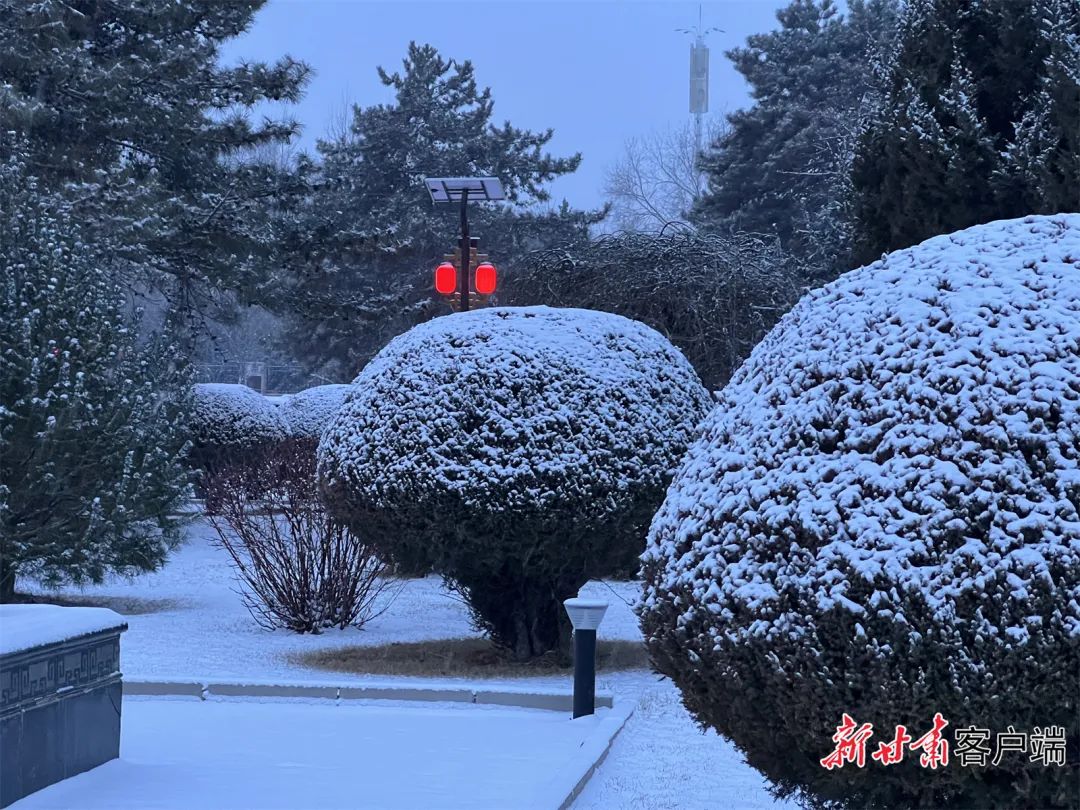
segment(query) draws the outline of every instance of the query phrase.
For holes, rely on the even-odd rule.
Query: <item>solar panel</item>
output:
[[[459,202],[465,189],[468,189],[468,200],[473,201],[497,201],[506,199],[501,182],[496,177],[457,177],[455,178],[425,178],[425,184],[431,196],[433,203]]]

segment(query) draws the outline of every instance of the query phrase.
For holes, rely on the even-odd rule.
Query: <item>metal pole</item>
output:
[[[574,675],[573,718],[594,714],[595,709],[595,674],[597,633],[595,629],[575,629],[573,633],[574,641]]]
[[[702,113],[698,112],[694,114],[694,151],[692,163],[692,177],[694,185],[692,196],[692,201],[696,202],[700,196],[701,190],[701,174],[699,165],[702,148]]]
[[[460,245],[462,278],[461,282],[461,312],[469,311],[469,289],[471,277],[471,245],[470,241],[467,215],[468,187],[462,189],[460,218],[461,222],[461,240]]]

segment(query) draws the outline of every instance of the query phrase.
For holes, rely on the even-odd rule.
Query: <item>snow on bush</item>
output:
[[[283,397],[277,405],[292,437],[300,439],[318,439],[328,423],[340,408],[351,386],[332,384],[314,387]]]
[[[194,385],[194,405],[191,423],[194,441],[198,447],[227,448],[241,448],[256,447],[283,441],[289,436],[288,426],[279,409],[269,400],[246,385],[209,383]]]
[[[811,805],[838,798],[853,806],[1057,806],[1075,798],[1080,637],[1080,214],[996,222],[932,239],[849,273],[801,301],[753,352],[720,397],[652,524],[643,560],[646,586],[639,614],[655,664],[680,685],[686,705],[699,719],[730,738],[785,793],[800,792]],[[1018,753],[987,769],[957,765],[955,729],[972,725],[997,731],[1065,728],[1072,767],[1043,766]],[[919,751],[886,768],[869,755],[903,723],[915,740],[928,730],[935,712],[942,712],[955,762],[936,771],[920,767]],[[844,713],[874,726],[864,767],[822,768]]]
[[[524,659],[565,643],[567,627],[559,600],[573,595],[590,578],[624,565],[644,548],[644,532],[695,429],[712,402],[687,360],[656,331],[623,317],[585,310],[532,307],[487,309],[442,317],[414,328],[385,347],[354,381],[354,392],[324,433],[319,448],[319,470],[328,503],[361,534],[373,538],[400,567],[437,570],[466,596],[479,626]]]
[[[191,418],[192,446],[189,457],[193,467],[202,471],[196,492],[204,499],[207,513],[215,513],[221,505],[217,501],[212,487],[208,488],[215,476],[226,470],[246,469],[249,473],[248,490],[253,496],[266,491],[276,482],[265,480],[262,474],[267,468],[267,455],[289,438],[289,428],[277,404],[246,385],[209,383],[194,385],[194,405]]]

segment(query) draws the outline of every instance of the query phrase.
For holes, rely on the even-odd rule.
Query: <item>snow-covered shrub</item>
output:
[[[255,473],[265,460],[265,455],[290,437],[288,427],[278,406],[255,390],[240,384],[203,383],[194,386],[194,407],[190,422],[192,442],[189,458],[194,468],[201,471],[201,479],[197,488],[198,494],[206,499],[206,509],[212,513],[218,506],[206,488],[207,476],[224,467],[245,466],[252,471],[249,492],[258,493],[260,484]]]
[[[194,385],[194,406],[191,422],[192,438],[197,454],[212,461],[227,454],[264,448],[284,441],[289,435],[288,426],[279,408],[268,399],[248,386],[237,384],[205,383]]]
[[[351,386],[347,385],[330,384],[310,388],[281,398],[277,406],[291,437],[299,439],[318,439],[328,423],[340,408]]]
[[[732,739],[782,793],[799,793],[812,806],[838,800],[854,807],[1051,807],[1075,801],[1079,738],[1077,700],[1080,665],[1080,214],[996,222],[932,239],[847,274],[801,301],[761,343],[727,386],[653,521],[643,559],[646,587],[639,615],[655,665],[679,684],[685,703],[698,720]],[[1014,751],[985,768],[961,764],[958,728],[989,728],[991,757],[998,732],[1065,729],[1069,766],[1044,765]],[[903,762],[885,767],[870,757],[903,723],[914,741],[929,730],[936,711],[946,720],[951,763],[934,771],[920,766],[920,751],[907,750]],[[874,727],[863,767],[823,768],[843,714]]]
[[[354,381],[354,392],[323,434],[319,449],[319,474],[330,506],[363,536],[372,538],[396,564],[412,570],[430,567],[465,595],[478,625],[521,658],[544,654],[567,639],[561,602],[592,577],[606,574],[643,549],[645,530],[694,431],[712,402],[687,360],[659,334],[641,324],[618,316],[583,310],[537,307],[485,309],[442,317],[414,328],[386,346]]]

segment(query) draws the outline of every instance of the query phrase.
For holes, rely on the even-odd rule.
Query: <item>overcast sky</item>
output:
[[[305,127],[301,146],[310,149],[348,102],[365,106],[392,100],[392,94],[379,83],[376,66],[399,72],[410,40],[434,45],[444,57],[472,60],[479,86],[492,88],[495,124],[509,119],[515,126],[534,130],[555,129],[549,150],[558,157],[581,151],[584,160],[577,172],[550,185],[554,202],[565,198],[577,208],[600,205],[604,172],[621,152],[626,138],[688,122],[689,35],[674,30],[698,25],[698,2],[631,2],[627,0],[503,0],[499,2],[320,0],[270,0],[249,32],[231,43],[222,58],[227,63],[241,58],[271,60],[287,53],[312,65],[316,74],[303,101],[291,112]],[[710,115],[718,115],[748,103],[747,87],[722,53],[754,33],[776,28],[775,11],[790,0],[717,0],[701,3],[704,26],[725,29],[707,36],[711,50]]]

